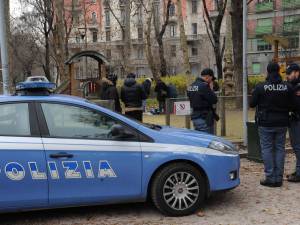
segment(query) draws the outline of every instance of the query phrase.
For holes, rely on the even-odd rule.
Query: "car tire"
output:
[[[186,163],[172,163],[159,171],[154,178],[151,188],[151,197],[154,204],[162,213],[168,216],[184,216],[189,215],[195,212],[203,202],[205,198],[206,188],[206,184],[205,179],[201,173],[200,170],[190,164]]]

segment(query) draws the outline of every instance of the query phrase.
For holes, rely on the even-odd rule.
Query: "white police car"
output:
[[[86,205],[144,201],[150,197],[158,209],[166,215],[175,216],[181,216],[193,213],[210,193],[217,191],[231,189],[239,185],[239,157],[233,145],[220,138],[195,131],[141,124],[111,111],[91,103],[83,99],[67,96],[47,94],[43,88],[47,88],[49,84],[41,83],[23,83],[18,86],[20,96],[0,96],[0,212]]]

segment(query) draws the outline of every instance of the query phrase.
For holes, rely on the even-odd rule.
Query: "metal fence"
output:
[[[226,136],[232,138],[230,139],[235,139],[239,140],[243,139],[243,125],[244,127],[243,121],[242,100],[242,96],[218,96],[218,102],[216,106],[216,111],[220,118],[219,122],[216,123],[215,130],[215,134],[222,136]],[[189,115],[185,116],[176,116],[174,112],[174,102],[188,101],[189,98],[183,97],[181,98],[174,98],[166,100],[166,110],[164,124],[165,125],[191,129],[193,127],[191,119]],[[248,120],[253,122],[254,118],[254,114],[256,112],[252,109],[248,109],[249,115]]]

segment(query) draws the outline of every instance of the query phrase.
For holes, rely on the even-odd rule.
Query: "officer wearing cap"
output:
[[[191,119],[192,119],[195,130],[201,131],[213,134],[214,130],[214,124],[215,114],[213,109],[213,105],[217,103],[217,97],[213,90],[213,81],[215,80],[214,73],[211,69],[207,68],[201,72],[201,77],[198,77],[188,88],[187,93],[190,103],[192,110]]]
[[[250,107],[256,107],[256,122],[258,126],[262,156],[264,163],[265,179],[260,181],[260,185],[271,187],[278,187],[282,186],[284,169],[285,151],[285,144],[287,128],[289,124],[289,112],[292,104],[293,92],[291,86],[286,82],[284,82],[279,74],[280,66],[276,63],[272,62],[268,64],[267,70],[268,74],[265,82],[259,83],[255,88],[252,94],[252,98],[250,103]]]
[[[290,182],[300,182],[300,137],[299,139],[300,131],[300,69],[299,65],[295,64],[290,64],[286,71],[286,73],[288,82],[291,84],[294,92],[294,106],[293,110],[291,114],[290,121],[289,135],[291,142],[291,144],[296,156],[296,167],[295,172],[287,176],[287,180]]]

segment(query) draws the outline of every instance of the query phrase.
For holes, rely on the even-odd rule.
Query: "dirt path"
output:
[[[189,224],[213,225],[226,224],[239,224],[244,225],[249,224],[270,224],[274,225],[295,224],[300,225],[300,184],[293,184],[285,182],[282,188],[275,189],[263,187],[258,184],[261,177],[262,165],[242,159],[241,170],[241,185],[234,190],[217,195],[208,200],[205,206],[203,206],[198,214],[192,215],[187,217],[177,218],[164,217],[150,204],[138,203],[140,204],[132,204],[65,209],[41,211],[13,214],[0,215],[0,224],[36,225],[41,224],[51,225],[96,224],[102,224],[121,225],[128,224],[132,225],[149,224],[155,225],[168,224],[176,224],[180,225]],[[287,160],[286,173],[289,173],[294,165],[294,158],[289,154]]]

